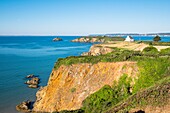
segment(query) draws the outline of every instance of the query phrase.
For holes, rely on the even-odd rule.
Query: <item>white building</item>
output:
[[[134,41],[133,37],[129,36],[127,36],[125,40],[125,41],[132,42]]]

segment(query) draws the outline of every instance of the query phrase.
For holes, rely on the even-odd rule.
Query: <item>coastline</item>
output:
[[[54,73],[53,71],[50,76],[50,78],[48,82],[48,85],[42,90],[40,90],[37,94],[38,98],[43,98],[41,97],[46,98],[44,96],[46,96],[43,94],[45,94],[47,94],[45,93],[50,94],[48,93],[45,91],[51,90],[47,88],[51,86],[51,85],[53,86],[55,84],[55,85],[58,84],[56,87],[59,85],[60,85],[60,79],[61,78],[62,78],[62,76],[62,74],[59,72],[54,72],[56,71],[61,68],[62,69],[64,65],[60,65],[62,66],[57,67],[57,70],[53,69]],[[34,108],[35,112],[36,110],[39,111],[39,107],[42,108],[40,107],[41,105],[42,104],[36,103],[36,108]],[[68,110],[76,110],[78,108],[76,106],[76,109],[75,108],[75,107],[71,108],[67,108]],[[47,103],[47,105],[43,105],[48,107],[43,109],[48,111],[49,108],[50,110],[50,106],[46,106],[48,105]],[[36,100],[41,103],[41,101],[44,103],[46,100],[41,100],[42,99],[38,100],[40,99]],[[56,83],[52,83],[52,81],[55,81],[55,79],[59,79],[58,81],[59,83],[56,82]],[[78,71],[77,69],[77,72],[72,72],[74,73],[78,73],[82,71],[83,70],[79,71],[81,70]],[[77,65],[73,63],[74,64],[68,64],[72,66],[73,66]],[[55,90],[51,95],[52,95],[56,94]],[[62,108],[63,109],[58,109],[59,111],[62,110],[66,110]],[[161,49],[165,49],[166,48],[165,46]],[[56,108],[51,108],[54,110],[56,110]],[[62,59],[61,59],[57,62],[62,61]],[[139,50],[143,51],[142,50],[144,49],[140,50],[142,49],[136,49]],[[68,59],[72,57],[70,57],[65,58]],[[46,99],[49,100],[53,101],[52,100],[54,99],[50,100],[52,99]],[[60,105],[62,106],[63,105],[61,104],[57,106],[61,106]],[[86,66],[83,68],[88,67],[90,66]],[[106,46],[105,44],[104,46],[108,47],[108,45]],[[63,82],[66,84],[67,84],[67,82]],[[79,58],[80,57],[75,57],[75,58]],[[68,71],[70,68],[67,68]],[[63,72],[66,73],[70,73],[68,72]],[[65,73],[63,76],[66,76]],[[146,45],[143,47],[147,47]],[[128,44],[126,43],[125,43],[126,45]],[[51,102],[51,103],[55,104],[52,102]],[[80,106],[78,107],[79,109],[80,107]],[[101,45],[103,44],[98,44]],[[168,48],[170,47],[169,45]],[[134,50],[137,48],[133,49]],[[91,91],[94,92],[96,91]],[[139,43],[138,45],[140,45]],[[93,46],[95,46],[94,44]],[[93,55],[92,57],[94,57]],[[72,58],[74,59],[74,57]],[[61,76],[61,77],[58,77],[60,76]],[[64,94],[63,92],[62,94]],[[75,98],[74,96],[73,98]],[[130,49],[131,51],[131,48]],[[58,73],[60,74],[57,74]],[[54,75],[54,78],[53,77]]]

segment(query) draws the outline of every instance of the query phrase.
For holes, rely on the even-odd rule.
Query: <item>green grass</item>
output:
[[[57,62],[55,63],[54,68],[54,69],[58,69],[61,65],[63,65],[67,66],[72,64],[87,63],[95,64],[99,62],[110,62],[127,61],[136,61],[148,59],[153,59],[153,57],[165,56],[169,56],[170,49],[165,50],[161,50],[163,51],[161,52],[156,51],[155,54],[151,48],[151,51],[143,52],[127,50],[124,49],[112,48],[113,50],[113,52],[103,55],[95,56],[72,56],[64,58],[59,58]]]
[[[147,88],[137,92],[137,93],[134,94],[130,96],[125,100],[118,103],[118,104],[111,107],[107,110],[102,112],[109,113],[115,113],[113,112],[121,113],[125,113],[129,111],[130,109],[138,107],[139,109],[139,107],[143,108],[147,106],[147,105],[152,106],[159,106],[159,107],[163,106],[167,104],[169,98],[168,93],[170,86],[170,76],[166,76],[168,77],[165,77],[158,81],[154,84],[149,87],[147,87]]]
[[[83,105],[82,110],[83,110],[87,113],[99,113],[107,109],[121,101],[127,98],[130,94],[129,90],[130,86],[130,82],[131,80],[125,73],[119,80],[118,82],[114,82],[114,83],[113,87],[112,87],[108,85],[103,86],[100,90],[89,96],[83,101]]]
[[[116,110],[117,111],[122,112],[130,110],[130,109],[139,105],[141,106],[145,106],[149,103],[151,105],[156,105],[154,106],[160,105],[164,102],[166,102],[167,96],[166,97],[167,92],[165,91],[163,95],[160,95],[161,90],[166,90],[163,86],[170,83],[170,56],[166,53],[169,53],[169,49],[162,50],[163,54],[160,52],[156,51],[156,54],[152,54],[152,56],[150,56],[146,55],[146,53],[127,50],[115,48],[112,48],[115,50],[111,53],[109,53],[105,55],[95,56],[82,56],[74,57],[74,56],[61,59],[58,59],[58,61],[55,65],[55,69],[56,69],[62,65],[68,65],[80,63],[90,63],[94,64],[100,62],[107,62],[128,61],[136,61],[139,69],[139,72],[138,79],[135,80],[135,84],[131,87],[131,78],[129,78],[126,74],[122,75],[118,82],[113,81],[113,86],[104,85],[106,86],[104,86],[99,90],[93,94],[87,97],[83,102],[83,106],[81,109],[74,111],[62,111],[62,113],[95,113],[104,112],[108,110],[108,109],[112,111]],[[131,105],[127,105],[122,107],[119,107],[126,101],[132,104]],[[158,90],[156,90],[157,87],[162,87]],[[130,88],[132,88],[133,92],[130,92]],[[152,53],[153,52],[153,48],[151,48]],[[149,51],[150,53],[150,48]]]
[[[87,38],[91,40],[93,39],[91,38],[97,38],[97,42],[101,42],[99,41],[104,40],[104,43],[106,43],[110,41],[124,41],[126,39],[121,37],[115,36],[115,37],[101,36],[85,36],[80,38],[85,38],[86,39]]]
[[[136,80],[136,84],[135,84],[133,89],[133,93],[135,93],[141,89],[145,88],[152,85],[157,81],[163,78],[165,75],[170,74],[170,58],[157,58],[153,59],[147,59],[138,61],[138,65],[140,74],[138,79]]]
[[[143,43],[155,46],[170,46],[170,42],[159,42],[147,41],[142,41]]]

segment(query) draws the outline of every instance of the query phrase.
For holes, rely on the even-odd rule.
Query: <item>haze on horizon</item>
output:
[[[170,17],[170,0],[0,0],[0,35],[84,35],[95,34],[118,33],[142,33],[165,32],[170,32],[170,21],[169,23]]]

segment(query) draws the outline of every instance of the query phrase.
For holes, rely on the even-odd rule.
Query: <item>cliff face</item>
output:
[[[89,55],[94,56],[101,55],[109,53],[113,51],[112,49],[108,47],[100,46],[96,44],[96,45],[91,46],[90,50],[88,51],[90,52],[86,52],[82,53],[82,56],[88,56]]]
[[[63,66],[65,65],[60,66],[57,70],[53,70],[50,76],[47,86],[42,88],[36,93],[37,99],[34,105],[33,111],[49,112],[65,110],[73,110],[78,109],[82,106],[82,102],[86,97],[95,92],[105,85],[107,84],[109,85],[113,85],[113,81],[119,79],[121,75],[126,74],[127,74],[133,78],[137,76],[138,70],[136,62],[115,62],[110,63],[106,63],[88,64],[87,63],[81,64],[75,64],[68,66]]]

